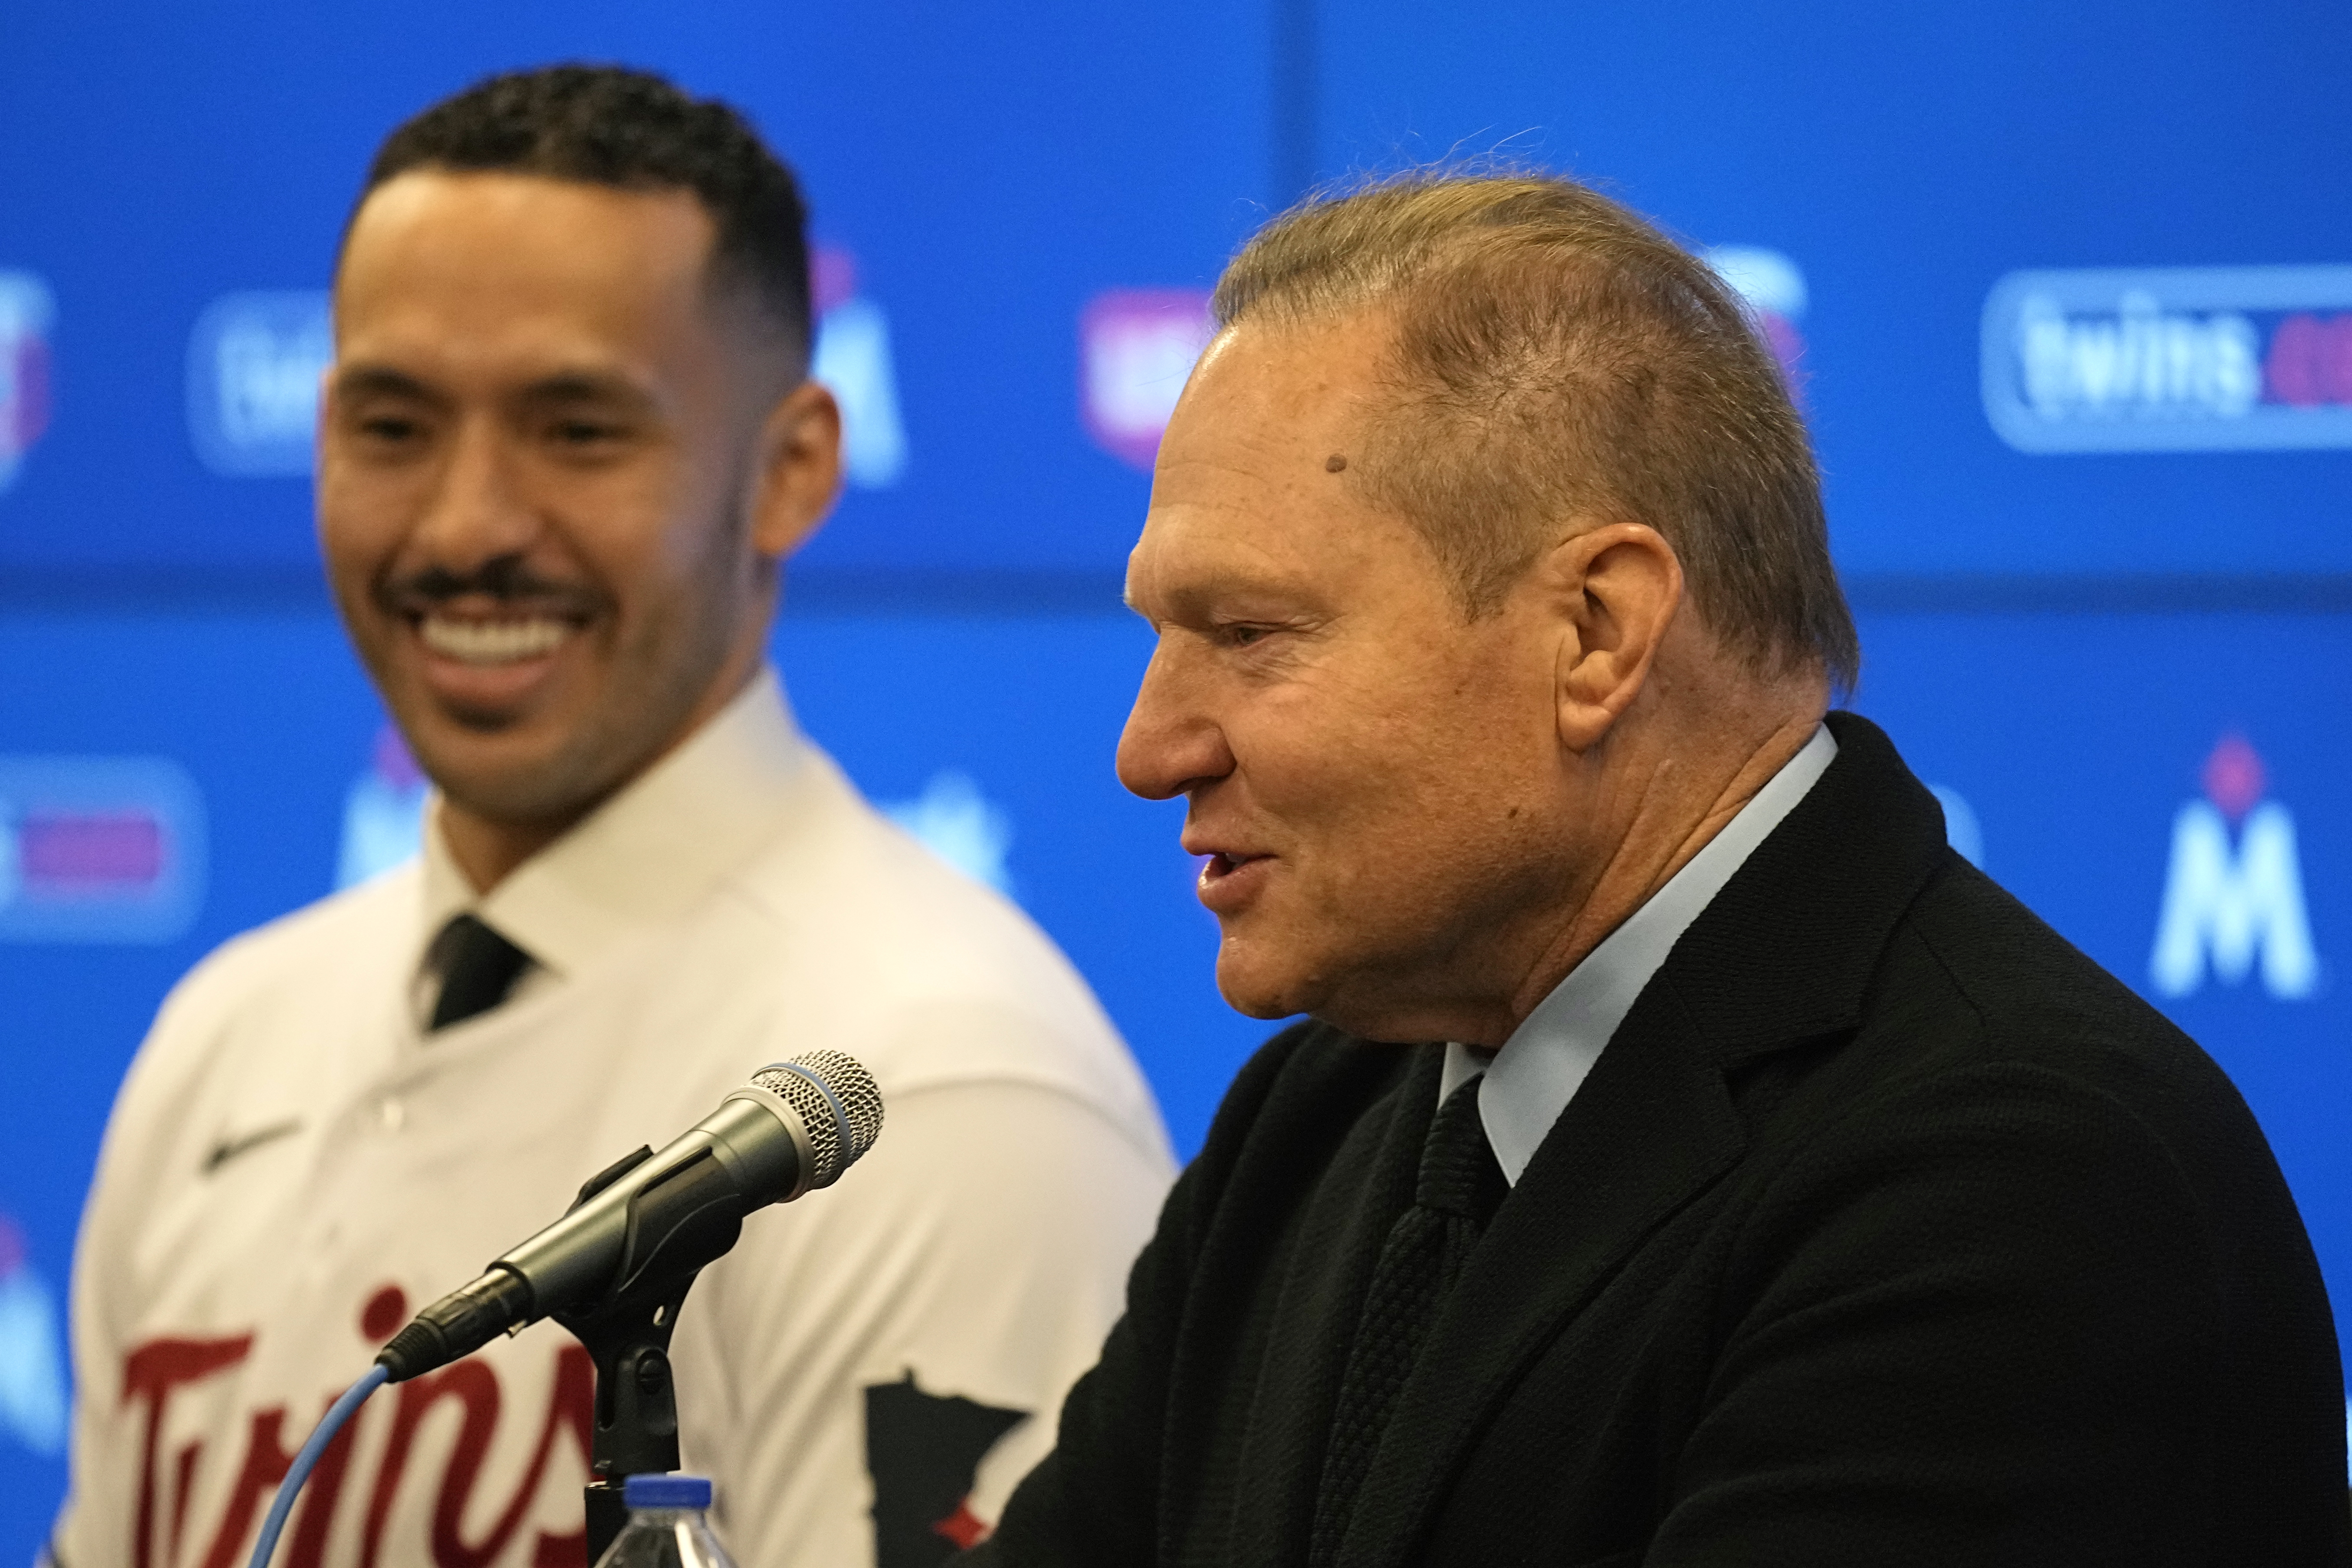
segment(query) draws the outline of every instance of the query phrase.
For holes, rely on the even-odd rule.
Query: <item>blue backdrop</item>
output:
[[[1174,808],[1124,796],[1109,752],[1150,641],[1116,603],[1158,426],[1201,339],[1202,295],[1239,237],[1317,180],[1452,154],[1496,153],[1597,177],[1706,251],[1751,300],[1801,390],[1828,474],[1835,548],[1862,616],[1867,668],[1859,699],[1945,796],[1957,841],[2064,933],[2173,1015],[2221,1059],[2264,1121],[2342,1302],[2352,1302],[2346,960],[2352,872],[2352,217],[2339,174],[2352,155],[2352,13],[2278,0],[2255,3],[1563,5],[1224,0],[1187,6],[527,7],[86,6],[19,0],[0,58],[0,1045],[11,1082],[0,1226],[0,1562],[29,1556],[62,1486],[58,1317],[79,1200],[114,1084],[166,986],[226,936],[315,898],[396,847],[414,784],[324,601],[310,531],[306,445],[331,255],[362,166],[394,121],[490,69],[566,58],[628,59],[742,104],[803,172],[822,247],[820,368],[848,406],[852,482],[837,518],[795,566],[775,649],[804,722],[866,788],[951,858],[1007,887],[1070,952],[1134,1044],[1188,1152],[1235,1064],[1265,1031],[1218,1003]]]

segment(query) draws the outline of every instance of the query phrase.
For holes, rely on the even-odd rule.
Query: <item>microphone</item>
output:
[[[883,1121],[882,1099],[867,1069],[844,1053],[819,1049],[766,1068],[658,1153],[644,1147],[591,1180],[565,1215],[491,1263],[478,1279],[420,1311],[375,1357],[395,1384],[432,1371],[470,1353],[497,1336],[555,1314],[594,1314],[647,1279],[688,1276],[733,1247],[743,1215],[830,1184],[876,1142]]]

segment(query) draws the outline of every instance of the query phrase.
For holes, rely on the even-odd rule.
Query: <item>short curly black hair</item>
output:
[[[696,100],[658,75],[623,67],[565,64],[493,76],[420,112],[393,132],[373,158],[353,214],[380,185],[411,171],[510,172],[631,190],[693,192],[717,228],[710,261],[714,279],[748,289],[789,339],[803,373],[813,335],[805,205],[797,181],[736,110],[716,100]]]

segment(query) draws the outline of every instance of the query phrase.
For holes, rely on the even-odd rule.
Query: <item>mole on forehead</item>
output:
[[[1343,471],[1348,466],[1348,458],[1344,453],[1333,453],[1327,459],[1325,466],[1327,473],[1338,473]]]

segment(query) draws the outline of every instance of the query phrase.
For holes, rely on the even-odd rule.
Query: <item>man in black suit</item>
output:
[[[1010,1564],[2286,1564],[2349,1563],[2341,1374],[2326,1299],[2294,1205],[2244,1104],[2198,1047],[1945,847],[1938,806],[1867,721],[1825,710],[1858,665],[1802,426],[1749,322],[1710,272],[1624,209],[1561,179],[1418,176],[1299,209],[1253,240],[1220,283],[1216,338],[1170,425],[1128,591],[1160,638],[1119,751],[1122,778],[1147,796],[1185,795],[1226,998],[1255,1016],[1307,1014],[1244,1070],[1132,1275],[1127,1314],[1065,1406],[1058,1449],[1023,1484],[977,1561]]]

